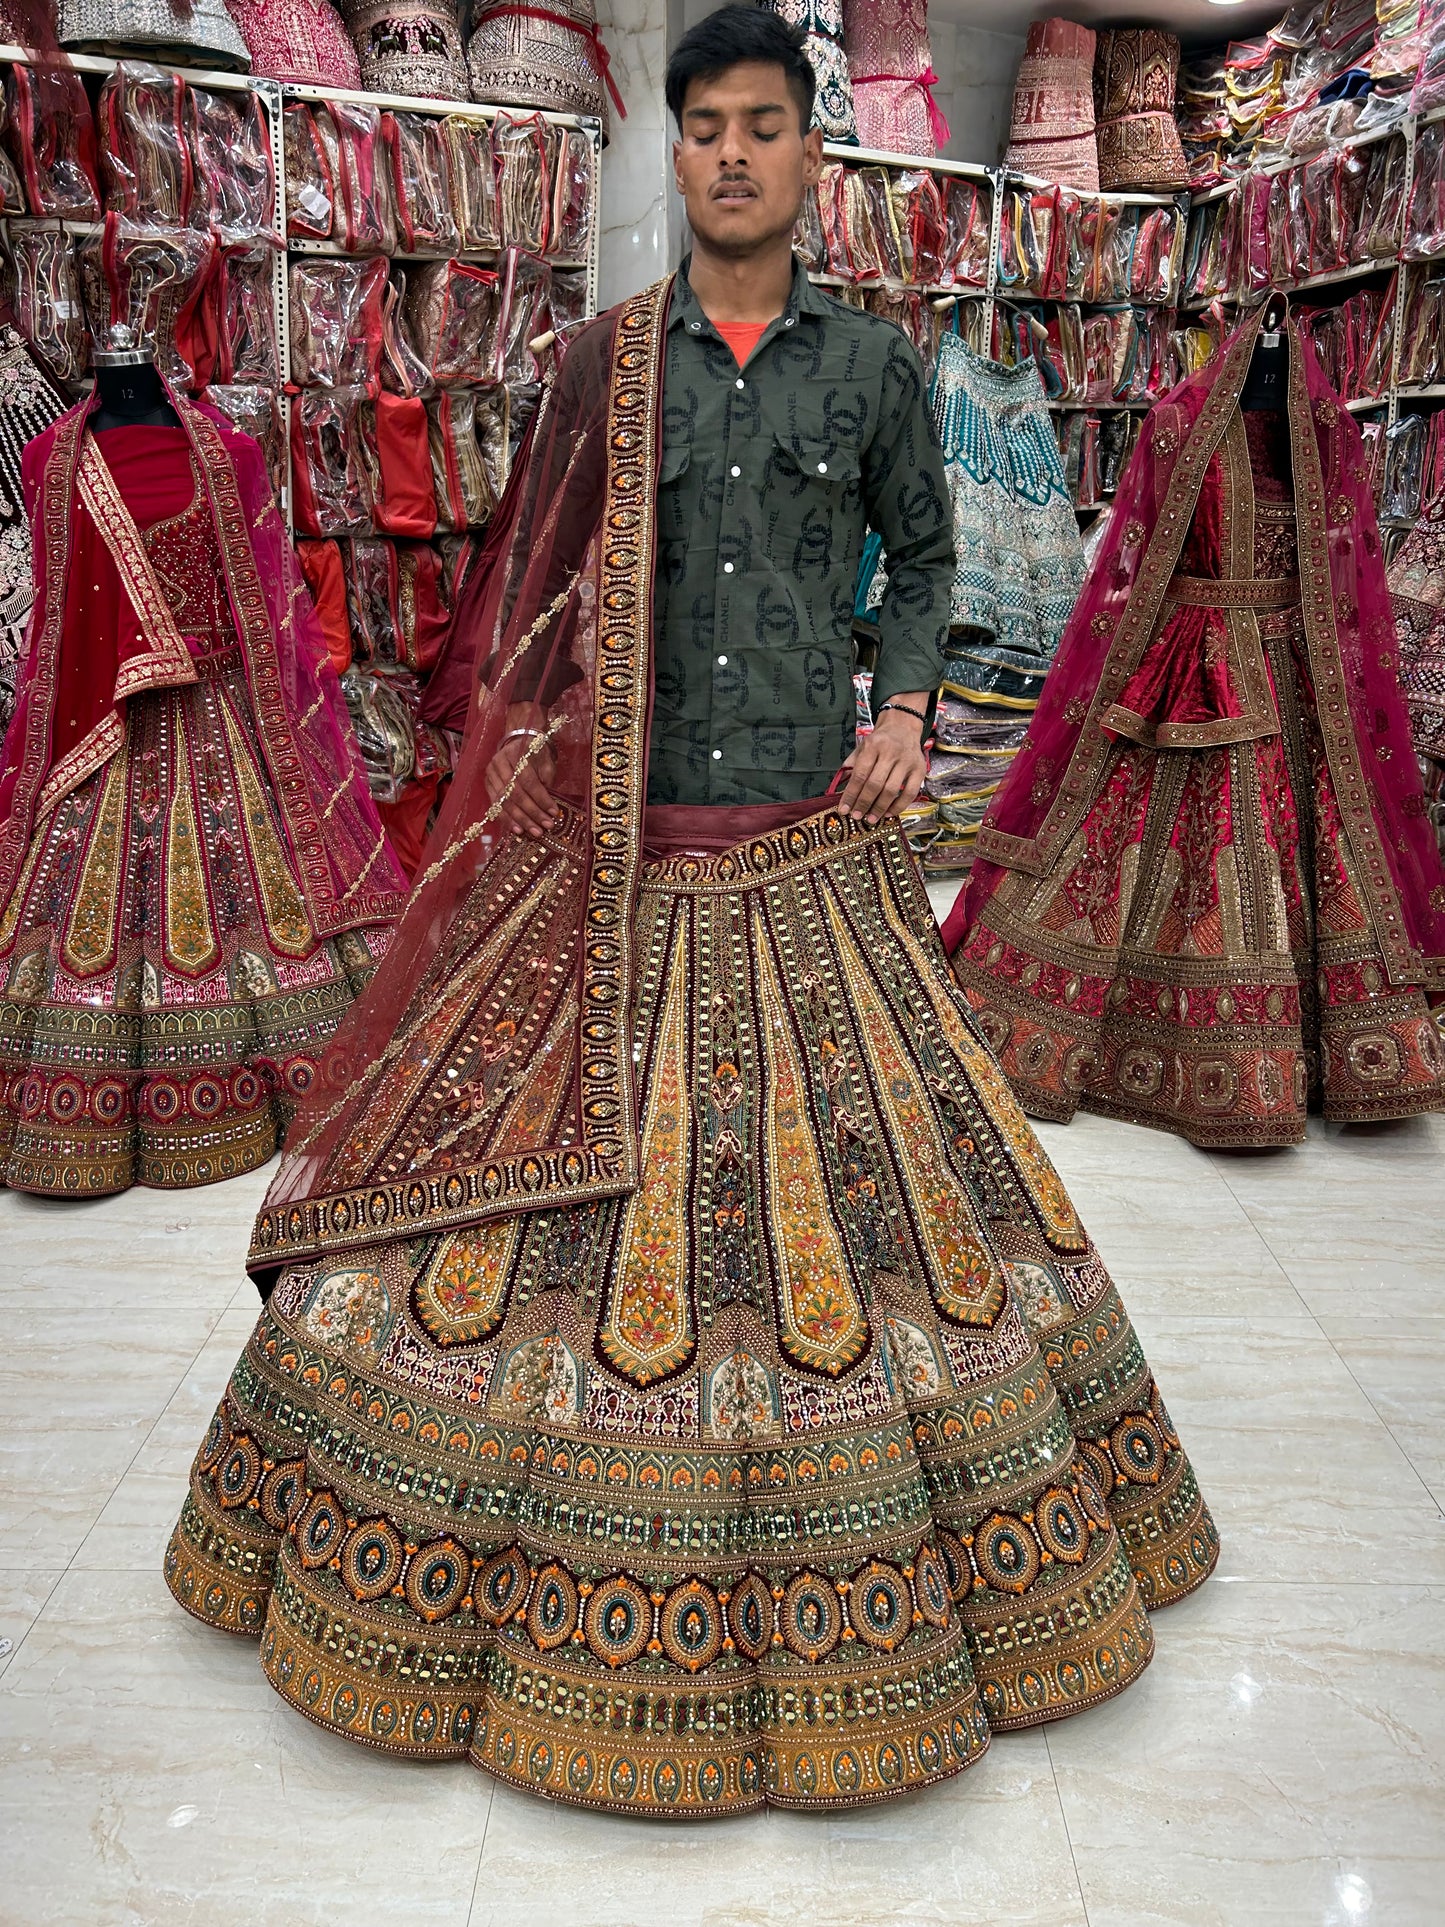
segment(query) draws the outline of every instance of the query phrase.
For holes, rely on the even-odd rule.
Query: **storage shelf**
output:
[[[982,164],[956,161],[936,156],[912,156],[892,151],[867,149],[839,142],[825,142],[823,149],[825,160],[864,166],[874,165],[914,171],[926,171],[985,182],[993,178],[995,171]]]
[[[290,82],[282,84],[282,93],[287,100],[351,102],[394,112],[411,112],[435,116],[455,117],[492,122],[500,113],[525,118],[537,114],[549,124],[600,134],[601,121],[595,117],[477,102],[405,95],[383,94]]]
[[[492,263],[499,260],[504,250],[496,248],[473,250],[458,249],[426,252],[408,252],[403,250],[354,252],[335,242],[291,237],[286,244],[287,251],[293,254],[352,260],[384,259],[401,263],[416,264],[453,260],[474,263]],[[548,267],[560,271],[587,270],[588,261],[543,255]]]
[[[809,282],[826,289],[856,289],[862,291],[882,291],[894,293],[916,293],[927,297],[950,296],[960,299],[987,300],[987,287],[974,284],[921,284],[893,279],[876,277],[864,280],[851,280],[839,275],[809,271]]]

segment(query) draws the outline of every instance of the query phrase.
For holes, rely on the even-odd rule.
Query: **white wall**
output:
[[[934,97],[951,125],[952,137],[942,152],[949,158],[995,165],[1001,158],[1008,139],[1015,76],[1026,45],[1024,35],[1010,36],[936,18],[929,23],[934,68],[941,80]]]
[[[625,121],[613,113],[610,143],[603,156],[600,304],[605,307],[623,299],[676,265],[682,245],[683,218],[671,180],[670,149],[674,131],[666,117],[663,91],[668,45],[711,8],[714,0],[598,0],[599,24],[628,113]],[[930,25],[934,66],[941,79],[935,97],[952,126],[952,137],[943,152],[950,158],[995,164],[1007,141],[1014,78],[1025,40],[937,18]]]

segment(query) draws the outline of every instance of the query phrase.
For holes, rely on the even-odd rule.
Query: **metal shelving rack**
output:
[[[984,326],[990,340],[999,304],[1055,299],[1024,294],[1017,297],[1001,286],[998,273],[1003,195],[1009,186],[1046,190],[1058,184],[1007,169],[928,156],[913,156],[828,142],[824,144],[825,161],[857,166],[875,166],[970,179],[991,188],[991,207],[987,278],[984,285],[924,286],[905,284],[911,291],[949,300],[977,300],[985,303]],[[1097,200],[1117,205],[1174,207],[1181,215],[1178,251],[1182,251],[1184,223],[1189,211],[1189,196],[1136,193],[1090,194],[1082,190],[1071,189],[1082,201]],[[817,273],[809,276],[817,285],[838,287],[848,285],[862,288],[892,286],[881,280],[847,283],[839,276]],[[1110,410],[1151,405],[1116,403],[1066,403],[1063,408]],[[1173,308],[1178,304],[1073,303],[1082,306],[1158,305]]]
[[[1396,273],[1389,378],[1380,396],[1353,398],[1345,404],[1353,414],[1371,414],[1383,409],[1387,427],[1393,427],[1401,411],[1401,403],[1445,400],[1445,382],[1421,385],[1402,384],[1399,377],[1405,312],[1411,271],[1438,265],[1445,271],[1445,254],[1427,257],[1407,256],[1404,249],[1405,222],[1414,191],[1417,141],[1421,130],[1445,119],[1445,106],[1417,115],[1406,114],[1386,127],[1376,128],[1333,151],[1357,151],[1397,137],[1405,144],[1405,167],[1394,253],[1294,282],[1282,283],[1263,293],[1306,294],[1392,272]],[[1240,180],[1233,180],[1189,197],[1189,212],[1237,194]],[[1317,157],[1308,155],[1288,157],[1250,171],[1257,175],[1276,176]],[[1234,311],[1250,304],[1221,295],[1185,304],[1185,312],[1201,312],[1218,301]]]
[[[287,477],[281,505],[290,522],[289,447],[290,395],[286,392],[291,362],[289,268],[292,257],[303,254],[345,255],[345,250],[333,243],[288,238],[284,141],[284,105],[291,100],[351,102],[383,110],[491,122],[501,112],[529,113],[499,105],[288,84],[246,74],[166,66],[164,71],[180,75],[189,85],[215,92],[250,92],[259,99],[265,115],[275,169],[274,232],[285,244],[276,251],[272,271],[274,314],[282,385],[279,395]],[[550,124],[587,133],[592,143],[592,159],[588,254],[581,262],[548,258],[553,268],[586,270],[588,314],[596,313],[600,251],[601,122],[598,118],[546,112],[540,117]],[[473,262],[496,261],[500,249],[424,255],[395,254],[383,258],[405,261],[455,258]],[[109,76],[121,62],[101,56],[71,55],[71,65],[82,74]],[[79,236],[96,231],[96,224],[60,220],[36,221]],[[29,64],[29,57],[20,46],[0,45],[0,63]]]
[[[929,156],[913,156],[830,142],[824,144],[825,161],[857,166],[874,166],[965,178],[990,186],[991,198],[987,276],[984,285],[962,284],[948,287],[907,283],[905,288],[931,298],[937,308],[968,300],[982,303],[984,338],[991,342],[1000,306],[1064,301],[1097,311],[1128,306],[1156,306],[1179,312],[1179,303],[1087,303],[1071,297],[1043,297],[1025,293],[1014,295],[998,280],[1003,197],[1006,188],[1049,189],[1057,184],[1011,170]],[[1176,282],[1180,271],[1190,200],[1188,194],[1102,193],[1097,195],[1071,189],[1082,200],[1106,201],[1114,205],[1174,208],[1180,215],[1174,262]],[[1153,400],[1048,400],[1050,413],[1148,413]],[[880,279],[850,283],[835,275],[814,272],[809,279],[823,287],[894,288],[897,284]],[[1106,503],[1080,505],[1081,513],[1091,513]]]

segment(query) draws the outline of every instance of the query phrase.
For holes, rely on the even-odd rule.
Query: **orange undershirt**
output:
[[[745,366],[768,323],[725,323],[714,320],[713,325],[732,351],[740,369]]]

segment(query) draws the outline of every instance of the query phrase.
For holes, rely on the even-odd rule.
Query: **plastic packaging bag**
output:
[[[390,164],[392,197],[395,204],[399,242],[406,253],[450,255],[462,245],[452,207],[451,162],[444,123],[435,116],[409,113],[383,114],[381,125]]]
[[[340,238],[349,254],[395,254],[397,246],[396,227],[380,111],[356,102],[332,100],[327,107],[336,131],[339,161],[337,181]]]
[[[491,378],[498,356],[500,298],[497,272],[457,261],[424,264],[408,274],[403,309],[411,344],[437,384],[483,383]]]
[[[192,148],[195,156],[196,182],[193,204],[199,222],[216,230],[228,246],[274,232],[276,188],[275,167],[265,112],[258,95],[249,91],[233,96],[192,87],[188,91]]]
[[[591,136],[579,129],[560,129],[557,146],[550,229],[549,252],[556,260],[582,262],[588,259],[591,246],[591,207],[595,165],[595,149]]]
[[[540,384],[544,373],[529,343],[552,329],[550,300],[551,272],[546,262],[517,248],[506,249],[499,271],[500,289],[500,323],[498,331],[498,354],[493,370],[494,379],[509,386]]]
[[[376,384],[379,373],[383,326],[383,293],[388,275],[385,259],[352,260],[318,257],[293,259],[290,270],[291,333],[291,380],[302,386],[345,387]]]
[[[462,116],[449,116],[444,122],[449,152],[454,214],[462,251],[493,250],[501,245],[500,217],[495,163],[490,126],[486,121]]]
[[[38,351],[49,370],[60,380],[73,382],[82,378],[89,368],[91,339],[81,292],[78,264],[70,237],[60,229],[17,222],[9,224],[8,244],[14,305],[21,333]]]
[[[100,152],[107,208],[134,222],[175,228],[190,223],[196,174],[187,135],[188,108],[186,83],[179,75],[142,62],[120,62],[104,82],[99,96]]]
[[[371,495],[361,438],[359,412],[366,397],[365,389],[308,389],[293,399],[291,411],[291,470],[295,526],[301,534],[317,537],[365,531],[371,519]]]
[[[504,112],[498,114],[492,128],[492,149],[498,189],[502,245],[515,245],[539,254],[548,248],[552,193],[547,154],[547,124],[539,114],[520,116]]]
[[[58,65],[31,67],[18,63],[5,69],[5,140],[18,167],[33,216],[83,221],[99,220],[102,210],[98,183],[96,132],[90,106],[78,73]]]
[[[498,466],[498,430],[501,438],[501,475],[505,481],[506,421],[506,391],[450,390],[431,398],[427,404],[430,448],[439,527],[457,532],[486,523],[501,492],[494,484]],[[486,435],[491,461],[484,455],[479,425]],[[479,423],[479,409],[487,407],[487,417]],[[500,396],[500,409],[493,397]]]
[[[283,119],[288,237],[293,240],[330,240],[336,227],[336,151],[334,130],[324,107],[315,108],[305,102],[290,102],[285,107]],[[330,141],[322,137],[322,123],[332,131]]]
[[[285,444],[279,402],[276,392],[270,387],[246,384],[213,384],[205,390],[205,397],[241,430],[256,440],[262,449],[277,502],[284,501],[286,482]]]

